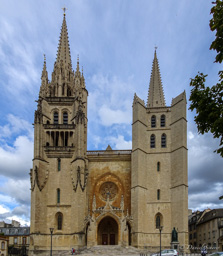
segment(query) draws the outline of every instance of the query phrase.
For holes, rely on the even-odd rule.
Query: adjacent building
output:
[[[188,231],[189,239],[190,251],[194,253],[196,252],[200,252],[200,248],[198,248],[197,239],[197,224],[200,218],[204,213],[206,210],[204,211],[196,211],[190,214],[188,220]]]
[[[201,248],[201,247],[206,246],[207,248],[209,253],[216,251],[223,251],[223,209],[205,209],[207,210],[193,212],[189,217],[188,225],[189,233],[189,239],[190,251],[193,252],[200,252]]]
[[[0,222],[0,233],[2,236],[3,239],[4,237],[7,241],[7,243],[3,241],[3,243],[1,248],[5,247],[5,253],[8,252],[8,248],[10,253],[14,252],[16,254],[21,251],[22,251],[24,256],[25,255],[28,253],[29,246],[29,242],[30,228],[28,227],[21,227],[19,222],[12,220],[12,223],[9,224],[4,222]]]
[[[157,251],[160,243],[160,230],[162,226],[162,248],[171,248],[171,236],[173,228],[177,230],[179,244],[184,246],[188,244],[188,195],[186,94],[183,92],[173,99],[170,106],[166,105],[156,52],[155,50],[148,94],[147,104],[135,94],[133,102],[132,139],[132,149],[126,150],[113,150],[109,145],[106,150],[87,151],[87,130],[88,120],[87,111],[88,93],[83,73],[80,69],[78,57],[75,72],[72,67],[66,20],[64,13],[57,55],[52,74],[51,82],[48,78],[46,60],[44,60],[37,110],[35,111],[34,130],[34,152],[33,167],[30,172],[31,184],[31,208],[30,251],[31,255],[45,253],[50,250],[51,239],[50,228],[53,233],[53,249],[55,253],[88,246],[103,245],[116,245],[142,247]]]
[[[215,209],[208,211],[198,220],[197,225],[197,242],[200,248],[205,243],[208,248],[209,252],[216,251],[223,251],[223,246],[222,248],[223,242],[223,209]]]
[[[0,255],[3,256],[8,256],[8,250],[9,238],[5,236],[0,234],[0,247],[1,245],[0,250]]]

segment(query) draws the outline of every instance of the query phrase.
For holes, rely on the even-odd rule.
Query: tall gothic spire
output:
[[[148,108],[157,107],[164,107],[165,105],[165,100],[164,96],[162,83],[160,74],[158,61],[156,53],[156,48],[155,50],[154,57],[151,75],[149,88],[148,95],[147,106]]]
[[[61,31],[59,43],[58,48],[56,63],[57,64],[59,65],[61,63],[61,59],[66,67],[67,65],[71,67],[71,63],[70,48],[69,44],[68,33],[66,21],[66,15],[64,12],[64,16]]]

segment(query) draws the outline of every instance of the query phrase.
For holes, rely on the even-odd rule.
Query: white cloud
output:
[[[7,118],[8,122],[4,125],[0,127],[0,137],[1,141],[0,148],[0,170],[1,170],[0,174],[6,177],[16,177],[27,178],[29,170],[31,167],[33,155],[33,129],[30,123],[23,119],[17,117],[11,114],[9,114]]]
[[[119,137],[109,137],[104,139],[109,142],[110,142],[111,145],[114,145],[114,148],[113,149],[121,150],[124,149],[132,149],[132,141],[126,141],[124,137],[125,136],[119,135],[117,136]]]
[[[4,148],[0,147],[0,165],[1,175],[3,175],[7,177],[19,177],[23,178],[27,177],[29,170],[31,167],[33,155],[33,141],[31,141],[28,137],[24,136],[21,136],[17,137],[12,147],[6,145]]]
[[[30,182],[28,172],[27,173],[27,178],[24,180],[16,180],[11,178],[7,180],[7,183],[6,181],[2,187],[1,185],[0,192],[6,194],[10,197],[12,198],[12,200],[20,204],[27,205],[31,204],[30,203],[30,198],[31,194],[30,189]]]
[[[91,78],[92,88],[89,95],[89,101],[88,105],[90,106],[89,111],[89,121],[98,121],[98,119],[95,119],[95,115],[97,115],[101,124],[105,126],[110,126],[114,124],[131,124],[131,108],[133,96],[133,91],[132,78],[130,77],[127,82],[124,82],[115,76],[111,77],[104,76],[101,74],[97,74],[99,75],[95,75]]]
[[[0,215],[3,214],[10,212],[8,211],[10,210],[6,207],[2,205],[0,205]]]
[[[130,124],[131,122],[131,116],[129,115],[129,111],[123,112],[125,111],[119,110],[113,110],[111,109],[107,106],[103,105],[99,110],[99,113],[101,124],[105,126],[110,126],[113,124]]]
[[[23,132],[25,132],[30,139],[33,139],[33,129],[30,123],[29,122],[14,115],[10,114],[8,114],[7,118],[7,122],[5,125],[1,126],[0,127],[0,137],[1,139],[8,138],[14,136]]]
[[[13,216],[6,218],[6,223],[8,219],[9,220],[11,221],[14,220],[19,222],[21,226],[25,226],[29,227],[30,225],[30,220],[28,219],[24,219],[24,216],[18,217],[17,215],[13,215]]]

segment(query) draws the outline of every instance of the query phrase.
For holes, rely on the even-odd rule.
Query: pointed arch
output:
[[[161,114],[160,121],[160,125],[161,127],[165,127],[166,125],[166,118],[164,114],[162,116]]]
[[[161,139],[161,148],[166,148],[166,134],[162,134]]]
[[[53,116],[53,122],[54,124],[58,124],[59,120],[59,115],[58,111],[54,111]]]
[[[163,217],[161,213],[159,211],[155,216],[155,228],[158,229],[162,226],[163,226]]]
[[[155,146],[155,136],[153,133],[150,137],[150,148],[155,148],[156,144]]]
[[[68,124],[68,113],[69,112],[65,111],[63,113],[63,124]]]
[[[61,212],[57,212],[55,217],[56,221],[56,224],[57,230],[62,230],[63,226],[63,214]]]
[[[154,128],[156,127],[156,116],[154,114],[151,118],[151,127]]]
[[[115,218],[111,216],[108,215],[104,217],[98,222],[97,236],[98,238],[98,244],[105,245],[116,245],[118,244],[119,236],[119,225]]]

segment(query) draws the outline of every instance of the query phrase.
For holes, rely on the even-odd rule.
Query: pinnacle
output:
[[[43,77],[48,78],[48,75],[46,67],[46,57],[44,53],[44,61],[42,73],[41,79],[45,78]]]
[[[156,53],[156,49],[155,48],[153,64],[152,69],[150,80],[150,82],[148,94],[147,106],[148,108],[155,107],[164,107],[165,105],[165,101],[162,83],[160,73],[158,61]]]

